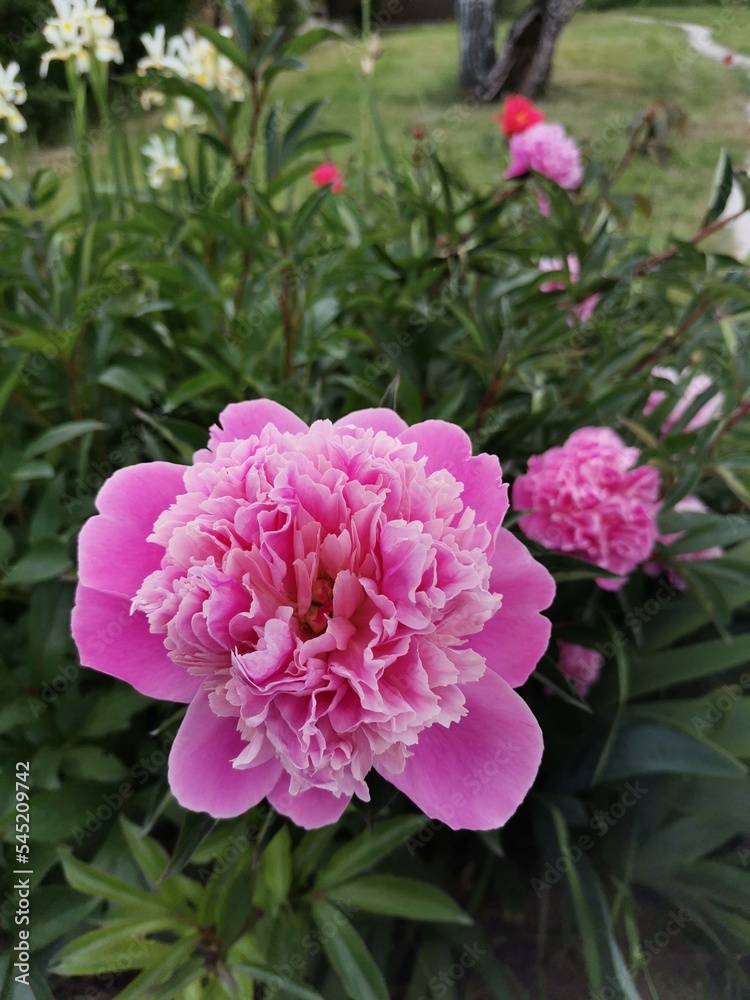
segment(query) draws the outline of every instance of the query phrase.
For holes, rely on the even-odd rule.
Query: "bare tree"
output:
[[[461,83],[481,100],[491,101],[503,93],[519,93],[533,99],[540,97],[545,91],[551,74],[555,45],[562,30],[582,4],[584,0],[533,0],[518,18],[511,28],[499,58],[495,58],[493,5],[491,0],[458,0],[458,10],[461,35]],[[490,44],[492,57],[486,53]]]

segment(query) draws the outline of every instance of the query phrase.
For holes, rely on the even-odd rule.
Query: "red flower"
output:
[[[330,162],[324,162],[311,172],[310,178],[315,185],[319,187],[330,185],[335,194],[343,193],[344,185],[343,177],[334,163]]]
[[[733,62],[734,58],[732,53],[728,52],[722,57],[722,61],[724,65],[731,66]]]
[[[544,114],[528,99],[520,95],[511,95],[505,102],[500,112],[494,118],[498,123],[507,139],[515,134],[523,132],[528,128],[545,120]]]

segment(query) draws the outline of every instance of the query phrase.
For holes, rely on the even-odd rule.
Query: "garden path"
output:
[[[732,68],[741,68],[750,72],[750,56],[736,52],[715,41],[710,28],[697,24],[639,16],[629,16],[627,20],[646,24],[665,25],[682,29],[686,34],[691,48],[707,58],[724,63],[729,61]],[[750,255],[750,212],[746,212],[731,224],[735,253],[739,260],[747,260]],[[743,193],[735,182],[724,212],[724,217],[738,213],[743,205]],[[745,110],[750,125],[750,102]],[[745,161],[745,167],[750,173],[750,159]]]

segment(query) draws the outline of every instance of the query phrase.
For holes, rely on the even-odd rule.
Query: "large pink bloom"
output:
[[[547,646],[550,623],[540,614],[555,594],[553,580],[522,543],[500,526],[508,504],[497,458],[471,455],[470,439],[458,427],[436,420],[409,427],[391,410],[356,412],[335,424],[320,420],[309,428],[291,412],[268,400],[229,405],[190,468],[158,462],[119,470],[105,485],[96,500],[100,514],[85,525],[79,541],[80,582],[72,626],[83,664],[128,681],[146,695],[191,703],[170,755],[169,781],[181,805],[220,817],[237,815],[264,799],[303,826],[316,827],[337,820],[353,795],[369,799],[365,778],[373,766],[431,816],[455,828],[493,828],[505,823],[528,792],[541,758],[542,740],[537,721],[513,688],[524,682]]]
[[[617,434],[609,428],[585,427],[574,432],[565,443],[529,460],[527,473],[517,478],[513,488],[514,509],[529,511],[519,519],[519,525],[526,535],[551,550],[581,558],[618,575],[621,579],[600,578],[596,582],[605,590],[618,590],[633,569],[651,555],[656,541],[660,483],[659,471],[649,466],[637,467],[639,449],[627,447]]]
[[[659,560],[651,560],[642,567],[649,576],[657,576],[664,573],[672,586],[679,590],[685,590],[687,585],[683,577],[675,567],[662,564]],[[688,561],[708,559],[720,559],[723,555],[723,549],[719,546],[713,546],[708,548],[680,554],[672,557],[678,561]],[[687,495],[675,504],[674,510],[678,512],[695,513],[709,513],[709,509],[697,496]],[[685,531],[679,531],[658,536],[658,540],[663,546],[668,547],[683,538]]]
[[[554,181],[560,186],[567,189],[577,188],[583,180],[583,171],[579,148],[573,139],[566,134],[563,126],[557,123],[550,124],[542,122],[531,126],[525,130],[512,136],[509,143],[511,162],[504,175],[507,180],[534,171]]]
[[[655,366],[651,371],[652,376],[666,380],[682,388],[682,396],[662,424],[661,435],[666,435],[688,410],[696,399],[713,385],[711,379],[703,374],[694,374],[689,368],[680,373],[672,367]],[[694,431],[704,426],[716,418],[723,404],[724,398],[722,392],[718,392],[698,410],[685,427],[685,431]],[[658,389],[651,392],[642,413],[647,416],[666,399],[666,391]]]

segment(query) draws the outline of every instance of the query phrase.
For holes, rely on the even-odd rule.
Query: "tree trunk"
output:
[[[535,100],[544,94],[551,74],[554,49],[559,35],[584,0],[532,0],[531,4],[519,17],[509,32],[503,51],[495,64],[474,90],[478,99],[490,102],[502,93],[518,93]]]
[[[487,77],[496,61],[495,34],[494,0],[457,0],[456,7],[460,32],[460,82],[462,87],[469,91],[476,91]]]

